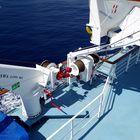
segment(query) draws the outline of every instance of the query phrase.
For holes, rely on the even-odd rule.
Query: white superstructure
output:
[[[108,36],[112,38],[112,36],[115,36],[115,32],[113,32],[120,29],[123,31],[124,31],[126,26],[127,26],[130,21],[130,20],[134,22],[134,21],[130,16],[129,21],[126,17],[129,15],[131,15],[131,12],[134,11],[135,7],[140,7],[140,1],[138,0],[90,0],[89,7],[90,7],[90,11],[89,22],[86,26],[90,26],[92,33],[91,39],[91,43],[98,45],[100,45],[101,37],[106,36]],[[135,24],[130,25],[129,23],[129,27],[132,28],[138,28],[138,26],[133,25]],[[124,19],[126,20],[125,24],[123,24]],[[137,11],[138,13],[134,16],[137,16],[139,12]],[[123,36],[124,35],[120,36],[123,37]]]

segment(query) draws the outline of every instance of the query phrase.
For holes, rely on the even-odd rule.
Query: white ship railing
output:
[[[128,69],[129,69],[133,66],[139,63],[140,61],[140,48],[134,52],[129,54],[128,56],[123,59],[123,61],[118,62],[116,65],[117,69],[116,67],[116,76],[118,77],[124,73],[128,71]]]
[[[135,64],[137,64],[140,60],[140,50],[139,48],[138,52],[130,54],[126,57],[122,63],[120,62],[111,66],[109,74],[106,80],[105,84],[101,93],[88,104],[82,109],[74,116],[70,119],[63,125],[58,129],[51,135],[46,139],[49,140],[59,140],[71,139],[69,140],[77,139],[83,135],[84,128],[88,125],[90,125],[90,122],[92,122],[91,126],[89,127],[88,128],[92,127],[100,118],[105,112],[106,101],[107,97],[109,97],[111,93],[112,84],[114,79],[115,78],[127,71],[127,70]],[[82,119],[76,119],[78,116],[86,110],[90,110],[89,114],[88,114],[83,118]],[[90,118],[87,119],[87,118],[90,114]],[[85,130],[85,132],[87,131],[87,127]],[[114,102],[110,100],[109,98],[110,102]],[[109,106],[108,108],[107,112],[109,110]],[[81,132],[81,133],[79,136],[78,134]],[[118,75],[115,74],[118,73]],[[78,123],[78,120],[80,121]],[[118,67],[118,71],[117,69]],[[110,104],[112,103],[108,103]],[[93,121],[94,119],[94,123]]]
[[[93,120],[96,119],[96,121],[100,118],[103,112],[103,104],[104,98],[108,89],[110,88],[110,81],[112,81],[112,77],[110,76],[108,76],[104,86],[102,92],[88,104],[73,117],[69,120],[57,130],[50,136],[46,139],[49,140],[55,139],[57,140],[62,139],[60,140],[67,139],[71,139],[71,140],[83,129]],[[75,120],[79,115],[90,108],[91,106],[92,110],[90,110],[90,119],[87,119],[87,118],[89,114],[88,114],[83,118],[79,121],[81,122],[76,123],[77,120]],[[113,66],[111,69],[110,73],[111,75],[114,65]],[[65,131],[69,128],[65,128],[69,126],[70,126],[68,131],[67,132]],[[76,131],[76,132],[74,131],[75,129]],[[75,121],[75,126],[74,124]],[[97,102],[98,100],[98,104]],[[91,114],[92,113],[94,114]]]

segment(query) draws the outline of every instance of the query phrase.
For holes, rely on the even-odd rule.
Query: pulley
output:
[[[52,67],[57,67],[57,65],[56,64],[51,62],[48,60],[44,60],[40,65],[45,68],[49,68],[48,69]]]
[[[82,73],[85,69],[85,65],[81,60],[77,60],[77,61],[71,64],[70,66],[72,69],[71,74],[75,76],[78,76],[81,71]]]

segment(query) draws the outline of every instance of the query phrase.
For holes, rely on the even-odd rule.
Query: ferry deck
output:
[[[140,71],[139,58],[140,51],[139,47],[137,50],[129,49],[125,52],[120,52],[112,57],[110,61],[115,62],[118,58],[122,57],[123,59],[116,64],[110,64],[105,62],[99,67],[97,71],[98,74],[95,80],[94,78],[91,86],[89,83],[78,82],[74,82],[71,86],[67,86],[54,92],[53,101],[56,105],[60,107],[61,109],[53,107],[49,99],[42,107],[42,114],[38,117],[34,119],[27,119],[21,116],[21,110],[16,110],[8,115],[15,116],[19,116],[25,123],[28,127],[31,140],[60,140],[58,139],[91,140],[95,139],[98,140],[106,140],[110,139],[115,140],[137,140],[140,136],[139,132],[140,128],[139,118],[140,118],[139,102],[140,96],[139,71]]]

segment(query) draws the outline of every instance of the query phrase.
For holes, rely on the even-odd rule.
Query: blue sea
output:
[[[86,33],[85,28],[86,23],[88,23],[89,13],[89,7],[88,0],[0,0],[0,59],[0,63],[5,60],[9,60],[10,62],[15,61],[19,61],[33,63],[40,63],[44,60],[47,59],[56,63],[60,62],[66,59],[67,53],[76,49],[80,47],[84,47],[90,45],[89,40],[89,35]]]

